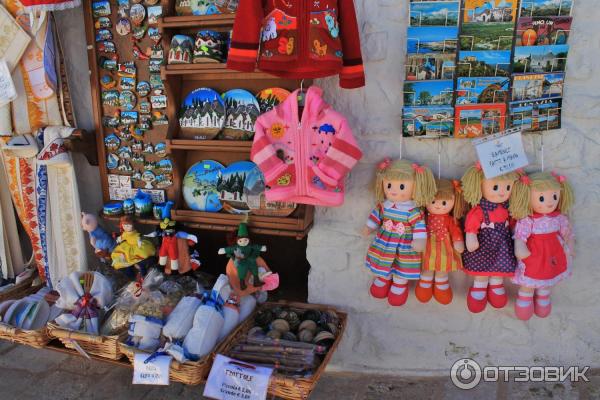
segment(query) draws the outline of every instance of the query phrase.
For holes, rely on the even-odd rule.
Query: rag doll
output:
[[[534,313],[541,318],[547,317],[551,311],[550,288],[571,274],[571,261],[573,254],[574,238],[569,221],[566,215],[572,206],[574,199],[573,192],[565,177],[560,175],[540,172],[522,176],[516,183],[510,206],[511,215],[517,220],[514,236],[515,254],[518,260],[517,268],[512,281],[520,286],[518,298],[515,304],[515,313],[520,320],[529,320]]]
[[[432,296],[440,303],[445,305],[451,303],[453,295],[448,278],[448,273],[463,269],[461,255],[464,251],[464,238],[459,221],[467,207],[462,195],[462,189],[459,181],[441,180],[436,180],[437,192],[433,200],[426,205],[427,213],[427,242],[421,268],[421,277],[415,289],[415,294],[418,300],[424,303],[428,302]]]
[[[366,258],[366,267],[376,276],[370,287],[370,294],[376,298],[387,298],[390,305],[401,306],[406,302],[408,295],[408,280],[420,279],[421,254],[425,249],[427,234],[425,220],[421,208],[432,201],[436,192],[435,180],[429,168],[404,160],[393,161],[386,159],[378,165],[376,174],[375,195],[378,203],[371,213],[363,230],[364,237],[376,231],[376,235],[368,251]]]
[[[159,259],[159,264],[164,270],[167,275],[176,274],[184,274],[192,270],[196,270],[201,266],[196,252],[189,250],[199,242],[195,235],[178,230],[176,222],[166,216],[159,225],[159,229],[145,237],[161,237],[158,253]]]
[[[140,233],[135,230],[131,217],[127,216],[123,216],[120,220],[120,225],[121,233],[117,240],[117,245],[111,254],[112,264],[115,269],[122,270],[133,279],[137,274],[137,269],[143,276],[145,273],[145,268],[148,260],[155,255],[156,251],[154,246],[148,239],[143,239]]]
[[[503,282],[505,277],[512,277],[515,271],[516,263],[511,232],[512,221],[509,215],[509,202],[514,184],[519,176],[515,171],[488,180],[484,175],[481,165],[477,163],[469,168],[462,178],[463,195],[466,201],[473,207],[468,213],[465,221],[466,243],[466,250],[463,254],[463,268],[464,272],[475,277],[474,284],[469,290],[467,298],[468,309],[474,313],[482,312],[485,308],[488,301],[494,308],[503,308],[507,302],[507,297]]]
[[[103,262],[108,262],[110,259],[110,255],[116,245],[115,241],[112,236],[99,226],[97,218],[92,214],[82,212],[82,218],[81,223],[83,230],[89,233],[90,239],[90,243],[94,249],[96,256]]]

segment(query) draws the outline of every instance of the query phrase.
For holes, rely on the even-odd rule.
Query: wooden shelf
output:
[[[192,28],[221,27],[219,26],[233,26],[235,18],[235,13],[229,14],[206,15],[198,16],[166,16],[159,20],[158,24],[160,28],[165,29]]]
[[[133,220],[136,223],[147,225],[159,225],[161,221],[161,220],[156,219],[152,218],[141,218],[134,215],[129,215]],[[113,221],[118,223],[120,219],[120,218],[125,215],[123,214],[116,216],[110,216],[105,214],[101,211],[97,214],[103,219],[109,221]]]
[[[216,140],[202,140],[180,139],[172,139],[167,142],[171,150],[203,151],[227,152],[250,153],[253,141]]]
[[[225,63],[200,63],[198,64],[176,64],[163,66],[161,75],[164,77],[175,76],[184,76],[197,75],[190,77],[191,79],[202,80],[215,80],[219,79],[238,80],[253,80],[280,79],[274,75],[259,71],[249,72],[243,72],[227,69]]]

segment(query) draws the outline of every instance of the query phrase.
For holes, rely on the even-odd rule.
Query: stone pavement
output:
[[[166,387],[135,386],[131,384],[131,369],[47,350],[39,350],[0,341],[0,399],[29,400],[101,400],[106,399],[115,400],[202,399],[202,386],[191,387],[176,383]],[[465,391],[455,388],[448,377],[415,378],[349,373],[325,373],[311,397],[310,400],[385,400],[408,399],[438,399],[442,400],[465,399],[600,399],[600,371],[594,371],[587,375],[591,382],[572,384],[568,382],[555,384],[482,383],[473,390]]]

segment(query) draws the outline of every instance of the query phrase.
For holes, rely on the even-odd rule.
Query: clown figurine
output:
[[[228,256],[235,266],[239,280],[241,290],[246,290],[246,278],[249,272],[253,278],[253,287],[259,287],[264,285],[259,276],[259,267],[257,259],[260,259],[260,253],[266,251],[266,246],[250,244],[247,223],[243,221],[239,226],[236,241],[236,245],[219,249],[218,254]]]

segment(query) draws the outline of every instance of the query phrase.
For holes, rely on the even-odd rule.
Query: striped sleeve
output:
[[[340,35],[342,40],[343,54],[343,66],[340,75],[340,87],[348,89],[357,88],[365,86],[365,73],[361,53],[359,32],[355,9],[353,0],[338,0],[339,15],[340,23]]]
[[[258,55],[261,25],[264,15],[261,1],[251,0],[240,0],[236,14],[230,48],[228,53],[227,64],[227,68],[245,72],[251,72],[255,70]]]
[[[259,168],[262,171],[266,181],[268,183],[272,181],[278,177],[286,170],[287,166],[281,159],[277,157],[276,151],[265,132],[265,129],[259,118],[255,125],[255,134],[251,152],[251,159]]]
[[[427,239],[427,233],[425,220],[423,214],[419,208],[415,208],[410,211],[409,222],[413,227],[413,232],[412,230],[413,239]]]
[[[356,143],[351,130],[347,125],[347,122],[343,119],[339,132],[337,132],[331,146],[327,151],[324,158],[318,163],[317,168],[320,172],[338,182],[345,177],[362,157],[362,152]]]
[[[366,224],[369,228],[374,230],[381,226],[381,208],[379,205],[374,209],[373,209],[367,220]]]

